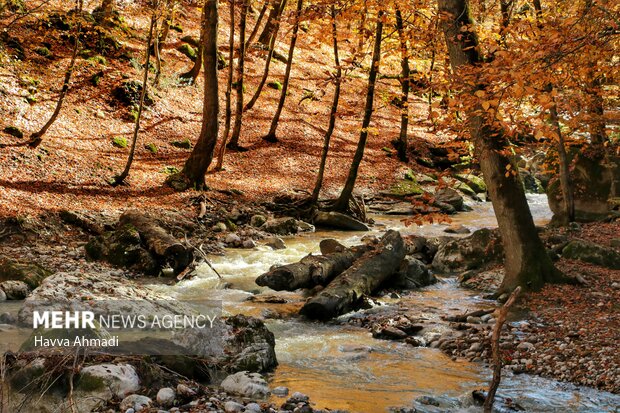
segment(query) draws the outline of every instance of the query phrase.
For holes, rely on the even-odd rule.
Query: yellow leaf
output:
[[[490,103],[489,101],[485,101],[483,102],[482,103],[482,107],[486,112],[490,107]]]

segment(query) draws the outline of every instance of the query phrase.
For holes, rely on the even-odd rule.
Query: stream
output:
[[[268,378],[271,387],[282,386],[308,395],[317,408],[345,409],[351,412],[385,412],[391,407],[417,407],[418,411],[439,412],[447,409],[413,403],[419,396],[431,396],[455,406],[459,398],[465,400],[472,390],[487,388],[491,371],[481,364],[453,360],[437,349],[412,346],[406,343],[374,339],[366,329],[344,324],[312,322],[286,317],[273,319],[269,316],[265,323],[275,335],[279,368]],[[224,256],[211,256],[211,263],[224,278],[227,286],[205,265],[199,269],[197,276],[173,286],[159,286],[180,299],[208,298],[222,300],[225,312],[232,314],[265,315],[275,312],[291,313],[299,308],[288,304],[274,304],[246,301],[253,295],[274,295],[294,301],[302,299],[297,293],[277,292],[256,286],[254,279],[273,265],[293,262],[310,253],[319,253],[319,240],[332,237],[347,245],[357,244],[365,233],[335,231],[323,232],[319,231],[285,239],[287,249],[274,250],[263,245],[251,250],[229,249]],[[620,396],[528,375],[513,375],[505,373],[497,395],[511,398],[528,411],[537,412],[617,412],[620,405]],[[427,320],[427,334],[436,334],[447,328],[440,320],[440,315],[462,313],[492,305],[477,293],[460,288],[453,278],[445,278],[435,285],[405,294],[400,298],[381,297],[377,300],[386,306],[399,304],[412,310],[416,316]],[[428,236],[444,235],[445,224],[405,227],[400,217],[372,216],[376,223],[371,233],[379,234],[388,229]],[[473,204],[473,211],[457,214],[450,224],[461,224],[473,230],[497,225],[490,202]],[[529,195],[530,208],[537,224],[545,224],[551,217],[545,195]],[[480,411],[479,407],[461,406],[450,411]],[[273,396],[272,401],[280,404],[283,400]],[[340,318],[357,316],[350,313]]]

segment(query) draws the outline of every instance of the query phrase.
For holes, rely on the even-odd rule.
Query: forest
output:
[[[606,0],[111,0],[0,0],[0,413],[175,412],[393,412],[619,412],[620,403],[620,3]]]

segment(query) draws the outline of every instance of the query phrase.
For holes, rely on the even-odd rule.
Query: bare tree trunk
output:
[[[362,160],[368,135],[368,131],[373,111],[375,86],[381,58],[381,44],[383,32],[383,23],[382,18],[384,13],[383,9],[380,9],[377,17],[375,41],[371,65],[370,67],[365,109],[359,141],[357,147],[349,172],[345,185],[338,199],[333,207],[334,210],[343,212],[348,210],[350,201],[356,181],[359,167]]]
[[[114,4],[115,0],[102,0],[101,6],[99,8],[98,12],[95,16],[97,22],[101,24],[107,24],[111,21],[114,10]]]
[[[325,135],[320,164],[318,169],[317,178],[312,195],[312,203],[315,204],[318,202],[320,192],[322,185],[327,157],[329,150],[330,141],[335,127],[336,118],[339,102],[341,86],[342,73],[342,69],[340,64],[338,44],[336,14],[335,7],[332,3],[331,10],[334,59],[336,70],[336,74],[334,79],[335,87],[328,128]]]
[[[156,63],[156,70],[155,77],[153,81],[153,84],[156,88],[159,84],[161,73],[161,57],[160,53],[161,49],[160,44],[160,39],[157,24],[155,24],[154,30],[156,34],[154,37],[154,42],[153,47],[154,55]]]
[[[539,289],[546,282],[568,281],[554,266],[539,237],[529,209],[522,184],[517,173],[507,173],[513,166],[505,153],[508,143],[503,128],[493,119],[483,114],[487,113],[479,105],[468,112],[468,126],[493,205],[505,252],[505,276],[499,292],[513,291],[519,285],[528,290]],[[447,18],[442,21],[442,25],[453,71],[457,77],[461,69],[469,70],[473,67],[484,64],[478,48],[478,41],[467,0],[439,0],[439,12]],[[462,93],[473,93],[484,89],[484,85],[477,85],[471,90]]]
[[[280,22],[278,21],[272,32],[272,36],[269,41],[268,49],[268,53],[266,58],[265,67],[263,72],[263,76],[258,86],[256,91],[253,96],[244,108],[244,111],[248,111],[253,107],[260,96],[268,77],[271,63],[275,48],[276,39],[280,28]],[[285,8],[287,0],[281,0],[280,4],[280,8],[283,10]]]
[[[43,136],[56,120],[60,113],[65,98],[67,94],[74,69],[79,49],[82,21],[83,0],[77,0],[77,12],[78,20],[74,34],[74,45],[70,61],[66,71],[61,91],[54,111],[51,117],[39,131],[32,134],[28,142],[28,146],[33,149],[37,147],[41,144]]]
[[[122,184],[129,174],[132,163],[134,158],[140,126],[141,117],[144,105],[144,101],[148,87],[148,81],[150,58],[150,49],[154,30],[157,21],[156,10],[153,10],[151,18],[146,46],[146,50],[145,55],[146,55],[144,69],[141,94],[134,129],[131,147],[127,162],[125,168],[122,173],[114,178],[112,185],[115,186]]]
[[[269,44],[272,37],[280,24],[281,17],[285,7],[285,2],[278,0],[272,0],[272,7],[269,13],[267,22],[266,23],[257,42],[261,44],[266,46]]]
[[[200,189],[205,188],[205,175],[212,160],[214,150],[218,136],[219,126],[219,110],[217,64],[218,0],[205,0],[202,32],[204,33],[203,42],[200,53],[203,57],[204,71],[204,88],[203,115],[201,132],[197,143],[186,162],[181,174],[188,186]]]
[[[235,21],[235,15],[234,11],[235,7],[235,0],[229,0],[230,4],[230,15],[229,42],[229,61],[227,85],[225,96],[225,127],[220,146],[217,158],[217,163],[214,171],[221,171],[223,168],[223,160],[230,131],[231,121],[232,116],[231,99],[233,78],[234,66],[234,43]]]
[[[170,31],[170,28],[174,20],[176,13],[176,2],[173,1],[169,6],[166,16],[162,23],[162,27],[161,31],[158,36],[158,41],[159,49],[160,53],[163,47],[163,46],[166,41]]]
[[[205,44],[205,35],[204,30],[206,29],[205,14],[202,12],[200,28],[201,26],[199,45],[197,52],[196,59],[192,68],[188,72],[184,73],[179,76],[180,78],[185,80],[190,85],[194,84],[200,73],[201,68],[203,64],[203,46],[201,46]]]
[[[230,141],[227,145],[227,149],[232,150],[241,151],[246,150],[239,145],[239,140],[241,131],[243,111],[244,67],[245,56],[246,52],[245,48],[246,36],[245,38],[246,31],[247,15],[249,7],[249,0],[242,0],[241,16],[239,28],[239,56],[237,70],[236,95],[236,102],[235,121]]]
[[[398,155],[400,160],[404,162],[408,160],[407,155],[408,143],[407,145],[409,112],[408,107],[408,99],[410,84],[410,71],[408,53],[407,40],[405,36],[402,15],[400,9],[396,8],[396,16],[397,28],[399,35],[401,50],[402,83],[401,96],[401,125],[398,143]]]
[[[257,18],[256,21],[255,25],[251,33],[246,42],[245,47],[247,51],[252,45],[255,38],[257,34],[265,14],[268,7],[268,2],[266,1],[261,9]]]

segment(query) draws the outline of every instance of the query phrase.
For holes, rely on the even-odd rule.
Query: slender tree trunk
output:
[[[268,2],[265,2],[259,13],[258,17],[257,17],[255,25],[251,33],[246,42],[245,47],[247,51],[252,45],[255,38],[257,34],[265,14],[268,7]]]
[[[169,6],[166,16],[162,23],[162,27],[161,31],[158,36],[158,41],[159,51],[161,52],[163,46],[166,41],[170,31],[170,28],[174,20],[176,12],[176,3],[172,2]]]
[[[263,45],[267,46],[270,42],[270,40],[274,34],[277,28],[280,24],[281,17],[284,10],[285,1],[277,0],[272,0],[272,7],[269,13],[267,22],[266,23],[257,42]]]
[[[575,220],[575,211],[573,189],[570,180],[569,163],[565,145],[564,138],[560,125],[557,105],[554,101],[550,109],[550,119],[558,139],[557,144],[557,148],[559,159],[559,174],[564,206],[564,214],[563,219],[566,224]],[[547,93],[553,91],[553,86],[549,84],[546,89]],[[553,96],[549,96],[553,99]]]
[[[114,0],[102,0],[98,16],[96,16],[97,21],[102,24],[107,24],[111,21],[114,10]]]
[[[270,129],[267,135],[262,138],[269,142],[277,142],[278,140],[276,134],[277,128],[284,105],[286,99],[290,78],[294,55],[294,51],[296,45],[303,4],[303,0],[298,0],[297,2],[295,19],[289,50],[286,69],[281,91],[279,103],[271,123]]]
[[[217,64],[218,0],[205,0],[204,9],[203,27],[201,31],[204,35],[201,53],[203,57],[204,73],[204,93],[202,126],[198,141],[187,160],[181,173],[189,186],[201,189],[205,188],[205,175],[212,160],[219,129],[219,110]]]
[[[190,85],[194,84],[200,73],[201,68],[203,64],[203,46],[201,46],[205,44],[205,35],[204,31],[207,25],[205,21],[205,13],[202,13],[201,20],[201,26],[199,45],[193,67],[187,72],[180,75],[180,78],[185,80]]]
[[[54,112],[50,118],[38,132],[32,134],[28,142],[28,146],[33,149],[37,147],[41,144],[43,136],[54,123],[59,115],[69,88],[77,57],[80,43],[79,38],[81,34],[82,20],[83,0],[77,0],[77,12],[78,20],[74,34],[74,45],[70,61],[66,71],[63,83]]]
[[[541,288],[545,282],[566,281],[565,277],[555,268],[540,239],[530,212],[521,182],[505,151],[508,144],[503,128],[493,119],[486,115],[480,104],[469,111],[467,124],[472,138],[481,168],[493,205],[505,251],[505,276],[499,292],[513,291],[518,285],[530,290]],[[467,0],[438,0],[439,12],[446,17],[441,23],[444,34],[453,71],[457,77],[462,69],[467,69],[484,64],[479,52],[479,45]],[[471,90],[463,92],[473,94],[485,87],[479,84]]]
[[[407,40],[405,36],[402,15],[400,9],[396,9],[396,18],[397,28],[399,35],[401,50],[402,83],[401,98],[401,102],[402,106],[401,111],[401,125],[398,143],[398,155],[400,160],[404,162],[408,161],[407,154],[408,144],[407,146],[409,113],[408,106],[408,99],[410,84],[410,71],[408,53]]]
[[[319,196],[323,181],[325,168],[330,142],[335,127],[336,117],[339,103],[342,74],[342,69],[340,64],[337,31],[337,24],[335,7],[332,3],[331,8],[333,45],[334,57],[334,61],[336,68],[336,74],[334,79],[335,83],[335,87],[328,128],[325,135],[321,158],[316,181],[312,196],[312,203],[315,204],[318,202]]]
[[[227,145],[227,149],[240,151],[245,150],[239,144],[240,133],[241,133],[244,99],[243,101],[244,78],[245,45],[246,40],[245,33],[246,31],[247,15],[249,7],[249,0],[243,0],[241,11],[241,16],[239,28],[239,56],[237,70],[236,97],[236,102],[235,121],[230,141]]]
[[[233,78],[234,66],[234,43],[235,21],[235,15],[234,11],[235,7],[235,0],[229,0],[230,4],[230,13],[229,44],[229,61],[227,85],[225,96],[225,127],[220,146],[217,158],[217,163],[214,171],[221,171],[223,168],[223,160],[230,131],[232,114],[231,99]]]
[[[363,61],[364,55],[363,49],[366,42],[366,38],[365,34],[368,12],[368,7],[367,0],[363,0],[363,6],[361,18],[360,17],[358,28],[358,41],[357,48],[354,55],[353,60],[353,65],[361,64],[362,59]]]
[[[155,77],[153,81],[153,84],[156,88],[159,84],[161,73],[161,57],[160,50],[161,52],[160,43],[160,38],[158,32],[157,23],[154,28],[155,33],[158,33],[154,37],[154,42],[153,47],[154,55],[156,63],[156,70]]]
[[[153,10],[151,18],[146,46],[146,50],[145,55],[146,55],[143,75],[142,87],[138,109],[138,112],[136,118],[130,151],[125,168],[121,174],[115,177],[112,183],[113,186],[117,186],[124,183],[125,180],[129,174],[132,163],[134,158],[140,126],[141,117],[144,105],[144,101],[148,87],[148,81],[150,57],[150,48],[157,19],[155,10]]]
[[[359,167],[362,160],[368,135],[368,131],[373,111],[374,96],[376,80],[379,69],[381,53],[381,44],[383,32],[383,23],[382,18],[384,13],[383,9],[380,9],[377,18],[375,40],[373,54],[369,74],[367,94],[366,98],[365,109],[359,141],[349,172],[345,185],[338,199],[333,207],[334,210],[343,212],[348,210],[350,201],[356,181]]]
[[[248,111],[254,106],[260,95],[268,78],[269,74],[270,66],[274,52],[277,35],[279,31],[280,27],[280,22],[278,21],[274,29],[273,28],[272,36],[269,41],[268,49],[268,53],[266,59],[265,66],[261,80],[258,86],[256,91],[253,96],[244,108],[244,111]],[[285,8],[287,0],[281,0],[280,7],[282,10]]]

